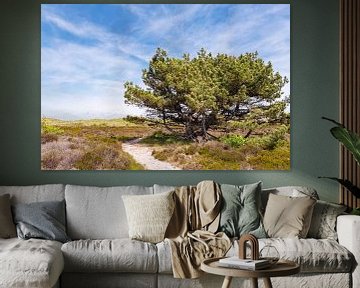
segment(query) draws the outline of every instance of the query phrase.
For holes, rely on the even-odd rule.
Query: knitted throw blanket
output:
[[[224,256],[231,246],[231,242],[224,232],[220,232],[216,233],[219,223],[221,204],[221,191],[219,185],[212,181],[202,181],[196,187],[184,186],[177,188],[174,193],[175,199],[175,211],[166,231],[165,236],[170,245],[172,253],[172,264],[173,274],[175,278],[197,278],[201,276],[202,272],[200,269],[201,262],[205,259]]]

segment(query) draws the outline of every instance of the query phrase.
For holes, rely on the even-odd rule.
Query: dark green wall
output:
[[[316,178],[320,175],[338,176],[338,144],[331,138],[329,131],[330,125],[321,119],[322,115],[338,119],[338,64],[339,60],[338,33],[338,0],[291,0],[291,89],[292,93],[291,112],[292,129],[291,134],[291,170],[286,172],[268,171],[171,171],[167,172],[155,171],[138,172],[134,171],[40,171],[40,3],[85,3],[78,0],[66,1],[2,0],[0,6],[0,27],[1,31],[0,48],[0,185],[22,185],[46,183],[66,183],[103,186],[140,184],[149,185],[155,183],[173,185],[195,183],[204,179],[213,179],[222,183],[237,183],[241,184],[262,180],[265,187],[284,185],[306,185],[315,187],[319,192],[323,200],[338,201],[338,185],[329,181]],[[122,3],[119,1],[88,1],[86,3]],[[288,3],[288,1],[278,1],[272,0],[271,3]],[[249,3],[250,1],[232,1],[231,3]],[[268,1],[251,1],[253,3],[265,3]],[[207,1],[190,3],[211,3]]]

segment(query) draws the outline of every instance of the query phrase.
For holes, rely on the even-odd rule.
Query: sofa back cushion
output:
[[[71,239],[105,239],[128,238],[128,227],[125,209],[122,199],[122,195],[138,195],[153,194],[153,187],[133,186],[102,187],[67,185],[65,189],[66,210],[67,220],[67,230],[68,234]]]
[[[173,191],[178,187],[176,186],[171,186],[155,184],[153,185],[154,193],[155,194],[164,193],[168,192]]]
[[[9,194],[10,198],[11,204],[26,203],[38,202],[49,201],[60,201],[64,200],[64,194],[65,186],[62,184],[48,184],[46,185],[22,186],[0,186],[0,195]]]
[[[10,198],[8,194],[6,194],[0,196],[0,238],[11,238],[16,237],[16,229],[14,224],[12,215],[11,211]]]

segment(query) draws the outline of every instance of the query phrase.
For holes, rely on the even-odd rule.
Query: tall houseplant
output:
[[[360,136],[354,132],[349,130],[342,124],[330,118],[323,117],[321,118],[336,124],[336,126],[330,129],[331,134],[347,148],[351,153],[359,166],[360,164]],[[353,184],[350,180],[333,177],[319,177],[322,178],[327,178],[338,182],[353,194],[356,198],[360,198],[360,188]],[[352,212],[355,214],[360,214],[360,206]]]

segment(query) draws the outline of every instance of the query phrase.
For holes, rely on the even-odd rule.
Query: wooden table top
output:
[[[211,274],[234,277],[252,278],[273,277],[287,276],[299,273],[300,271],[300,266],[294,262],[286,260],[280,260],[275,264],[268,268],[259,270],[249,270],[234,268],[225,267],[219,266],[218,260],[224,257],[214,258],[204,260],[201,265],[201,270]]]

